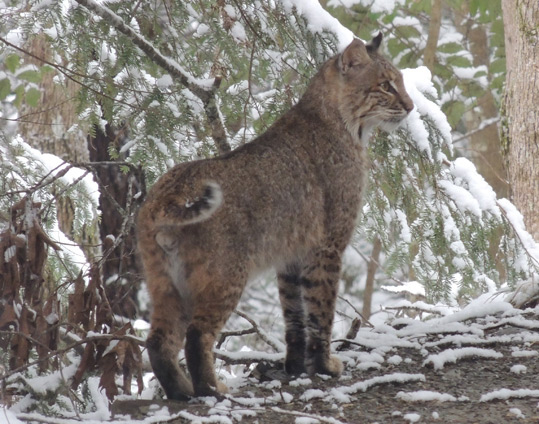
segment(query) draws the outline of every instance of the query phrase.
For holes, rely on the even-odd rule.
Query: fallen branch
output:
[[[289,415],[294,416],[299,418],[302,417],[308,418],[314,420],[313,422],[321,422],[333,424],[344,424],[344,422],[336,419],[332,417],[324,417],[319,415],[306,413],[305,412],[291,411],[287,410],[277,407],[272,407],[272,410],[281,414]]]
[[[248,366],[254,363],[264,362],[276,364],[284,359],[284,353],[275,353],[271,354],[263,352],[252,351],[246,352],[231,352],[219,350],[214,350],[214,356],[224,362],[228,365],[244,365]]]

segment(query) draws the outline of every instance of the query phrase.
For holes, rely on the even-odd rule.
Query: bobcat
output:
[[[214,370],[213,346],[216,337],[236,306],[248,280],[262,270],[272,267],[277,271],[279,293],[285,321],[287,350],[284,367],[288,374],[315,373],[340,376],[342,363],[330,353],[330,340],[341,265],[341,256],[350,239],[359,211],[366,170],[365,143],[373,128],[394,129],[414,107],[404,87],[401,73],[377,52],[382,39],[381,32],[367,45],[356,38],[343,52],[328,60],[314,77],[300,101],[255,140],[217,158],[179,164],[164,175],[151,190],[137,217],[138,245],[143,262],[153,306],[150,332],[147,347],[153,370],[169,399],[185,400],[192,396],[208,396],[226,392],[226,386],[217,380]],[[178,365],[178,354],[185,340],[186,361],[191,381]]]

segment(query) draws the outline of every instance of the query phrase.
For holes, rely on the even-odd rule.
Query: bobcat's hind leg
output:
[[[159,297],[153,296],[153,309],[150,333],[146,343],[151,364],[153,371],[163,388],[168,399],[175,400],[187,400],[193,396],[192,383],[178,364],[178,354],[182,347],[189,318],[183,310],[181,299],[176,291],[169,282],[170,290],[163,290]]]
[[[287,349],[285,363],[285,371],[289,374],[294,375],[298,375],[306,372],[305,361],[306,339],[304,301],[303,303],[301,281],[299,270],[297,267],[288,267],[282,272],[278,273],[278,283],[280,299],[285,323],[285,340],[287,345]]]
[[[336,302],[341,264],[341,256],[338,251],[331,249],[324,249],[317,252],[312,257],[309,265],[305,267],[302,273],[301,282],[306,311],[307,346],[306,351],[306,362],[307,370],[312,374],[319,373],[335,377],[340,375],[343,367],[341,361],[330,354],[331,335]]]
[[[187,330],[185,350],[188,368],[191,376],[195,396],[212,396],[219,397],[228,391],[226,385],[218,380],[215,373],[213,349],[216,338],[240,299],[242,291],[246,281],[246,278],[223,279],[221,283],[212,282],[208,284],[203,292],[198,295],[194,304],[193,318]]]

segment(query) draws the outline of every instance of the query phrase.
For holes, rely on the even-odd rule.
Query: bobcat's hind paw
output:
[[[312,366],[308,367],[310,374],[319,374],[328,375],[332,377],[339,377],[343,370],[343,365],[340,359],[339,360],[336,356],[330,355],[328,360],[322,363],[321,361],[317,363],[316,361]]]
[[[335,356],[331,355],[330,356],[328,363],[328,372],[329,370],[331,376],[335,377],[339,377],[342,373],[343,369],[343,364],[341,360]]]
[[[200,387],[195,388],[195,397],[214,397],[219,400],[223,400],[228,392],[228,387],[221,381],[217,380],[216,384],[215,386],[211,385],[207,385]]]
[[[218,380],[217,382],[217,386],[216,388],[218,393],[223,394],[228,394],[229,391],[227,386],[226,385],[226,384],[221,381]]]

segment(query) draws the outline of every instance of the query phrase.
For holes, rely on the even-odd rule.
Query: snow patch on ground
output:
[[[526,397],[539,398],[539,390],[527,389],[518,389],[514,390],[505,388],[497,390],[485,394],[480,397],[480,402],[488,402],[494,400],[506,400],[512,398],[524,398]]]
[[[492,349],[487,349],[472,347],[465,347],[467,348],[453,349],[448,349],[438,354],[429,355],[422,365],[432,364],[435,369],[442,369],[446,363],[455,363],[459,360],[466,358],[475,357],[492,358],[494,359],[503,357],[502,354]]]
[[[409,402],[427,402],[431,401],[444,402],[456,402],[457,398],[449,394],[445,393],[433,392],[435,391],[420,390],[422,391],[408,392],[399,392],[396,397],[404,401]]]

